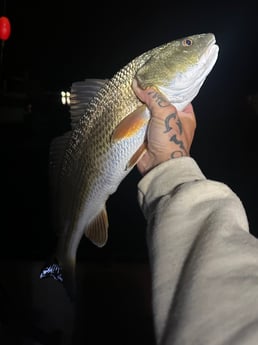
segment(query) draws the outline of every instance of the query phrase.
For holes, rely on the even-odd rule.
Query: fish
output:
[[[184,109],[197,95],[207,77],[213,68],[218,57],[219,48],[214,33],[200,33],[178,38],[145,51],[130,61],[110,78],[105,79],[91,78],[73,82],[71,86],[70,108],[71,122],[71,129],[51,142],[49,156],[49,174],[53,223],[58,239],[52,262],[45,265],[41,271],[40,278],[52,277],[63,284],[72,299],[76,290],[75,279],[77,250],[83,235],[98,247],[104,247],[108,240],[109,222],[106,206],[109,198],[117,189],[120,184],[137,164],[147,149],[146,133],[151,114],[146,106],[136,96],[131,85],[135,79],[142,89],[154,87],[167,97],[170,102],[180,111]]]

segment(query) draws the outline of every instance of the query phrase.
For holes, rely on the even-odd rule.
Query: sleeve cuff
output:
[[[145,203],[149,204],[163,196],[172,192],[178,186],[183,183],[192,181],[197,180],[202,180],[206,178],[201,171],[194,159],[190,157],[181,157],[183,158],[172,159],[161,164],[154,168],[149,172],[139,181],[138,186],[138,198],[140,206],[142,209]]]

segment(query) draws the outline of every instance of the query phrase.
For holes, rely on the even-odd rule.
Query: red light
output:
[[[10,37],[11,29],[11,27],[10,22],[8,18],[4,16],[3,16],[1,17],[0,18],[0,39],[5,41],[6,40]]]

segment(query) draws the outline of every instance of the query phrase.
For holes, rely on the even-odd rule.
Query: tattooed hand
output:
[[[194,135],[196,126],[196,120],[192,105],[190,104],[182,111],[178,111],[166,98],[165,96],[156,90],[151,88],[144,90],[140,89],[135,80],[133,86],[134,91],[137,96],[149,109],[151,113],[151,119],[149,125],[147,136],[147,151],[138,163],[137,166],[141,174],[145,174],[150,170],[159,164],[170,159],[172,159],[190,155],[190,150]]]

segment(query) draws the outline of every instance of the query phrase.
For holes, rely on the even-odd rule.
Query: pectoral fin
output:
[[[85,230],[85,236],[90,240],[97,246],[99,247],[103,247],[106,243],[108,238],[108,218],[106,208],[104,207],[103,209]]]
[[[149,120],[150,117],[149,112],[145,105],[142,105],[123,119],[114,130],[111,140],[112,142],[116,142],[120,140],[125,138],[129,138],[136,134],[142,128],[146,125]]]

